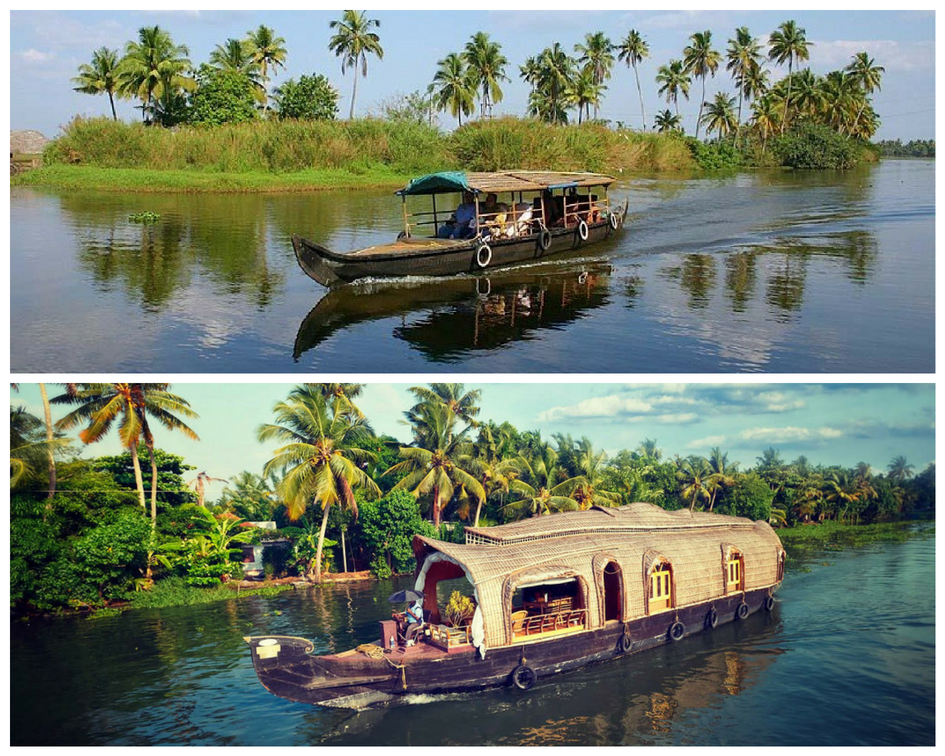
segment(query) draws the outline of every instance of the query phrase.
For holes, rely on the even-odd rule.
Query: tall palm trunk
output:
[[[143,480],[137,446],[132,444],[130,451],[134,472],[140,506],[146,511],[146,506]]]
[[[153,441],[148,444],[148,448],[150,460],[152,478],[151,489],[151,522],[152,532],[156,531],[156,499],[158,479],[158,473],[154,451]]]
[[[117,121],[117,117],[114,100],[113,94],[110,90],[108,93],[111,109],[113,116],[113,120]]]
[[[791,98],[792,76],[792,58],[789,58],[789,73],[787,91],[784,108],[784,111],[782,115],[782,122],[780,131],[783,136],[785,128],[788,111],[790,106]]]
[[[319,533],[316,554],[315,577],[315,582],[320,584],[322,580],[322,558],[325,536],[327,528],[328,517],[330,506],[327,502],[323,505],[323,515]]]
[[[698,115],[696,127],[695,137],[698,141],[699,136],[699,132],[701,121],[705,100],[705,77],[703,74],[702,79],[702,93]]]
[[[358,67],[356,63],[353,70],[354,74],[354,79],[353,92],[351,104],[349,114],[349,120],[353,120],[357,92],[358,76]]]
[[[643,125],[643,131],[646,131],[646,122],[644,102],[642,95],[642,92],[639,79],[638,71],[635,62],[633,66],[638,94],[640,100]]]
[[[438,529],[440,524],[440,510],[439,489],[437,485],[434,489],[433,504],[433,526]]]
[[[46,428],[47,450],[49,462],[49,488],[47,497],[50,501],[54,496],[56,487],[56,466],[52,446],[54,438],[50,404],[44,382],[40,383],[39,386],[44,409],[44,415]],[[47,505],[47,510],[51,509],[51,501]]]

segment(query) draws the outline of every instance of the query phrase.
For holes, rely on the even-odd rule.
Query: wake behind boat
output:
[[[599,173],[515,171],[485,173],[443,172],[418,177],[396,193],[402,199],[404,227],[394,242],[345,253],[338,253],[312,241],[293,234],[292,243],[299,265],[308,276],[325,286],[371,278],[454,275],[537,260],[547,256],[600,242],[621,229],[629,205],[613,208],[607,191],[616,179]],[[406,198],[415,196],[430,197],[431,209],[411,213]],[[437,207],[437,196],[461,194],[462,202],[452,211]]]

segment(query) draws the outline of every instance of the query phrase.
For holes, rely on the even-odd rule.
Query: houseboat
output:
[[[556,514],[493,527],[466,527],[466,544],[445,543],[417,535],[412,543],[418,564],[414,589],[422,594],[424,626],[413,642],[405,640],[395,619],[382,619],[380,639],[341,653],[316,656],[311,640],[282,636],[247,637],[257,675],[269,692],[294,701],[338,707],[366,708],[406,694],[473,690],[508,685],[528,690],[540,678],[676,641],[774,607],[773,593],[783,579],[785,551],[769,523],[713,513],[667,510],[644,502],[618,508],[593,507],[587,511]],[[446,624],[446,590],[456,588],[473,600],[474,610],[468,623]]]
[[[607,191],[616,179],[602,174],[576,172],[509,171],[484,173],[444,172],[420,176],[395,193],[402,199],[403,228],[395,241],[343,254],[297,235],[291,237],[297,261],[305,274],[327,287],[356,280],[412,276],[438,276],[481,272],[498,267],[534,261],[548,256],[599,242],[620,231],[629,206],[613,207]],[[430,200],[430,208],[413,213],[408,206],[408,198],[421,196]],[[451,196],[452,200],[446,207],[444,196]]]

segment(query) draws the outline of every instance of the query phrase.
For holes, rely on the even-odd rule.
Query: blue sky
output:
[[[459,51],[474,32],[483,30],[502,45],[512,81],[503,85],[505,96],[495,113],[524,115],[528,90],[517,74],[522,61],[558,40],[569,51],[589,32],[604,30],[615,42],[631,28],[639,29],[651,47],[651,57],[639,67],[649,126],[657,110],[669,107],[657,95],[654,79],[658,66],[680,56],[691,32],[711,30],[716,47],[723,51],[736,26],[745,25],[762,40],[785,19],[796,19],[812,43],[809,65],[818,75],[846,66],[855,52],[866,50],[887,71],[874,103],[883,123],[877,138],[933,138],[935,105],[934,76],[934,13],[930,11],[751,11],[591,10],[553,11],[533,9],[517,11],[376,10],[368,14],[382,22],[379,31],[385,55],[383,60],[370,59],[368,77],[358,84],[357,114],[378,112],[380,103],[399,94],[425,89],[435,73],[437,61],[450,52]],[[340,16],[338,11],[29,11],[10,13],[10,120],[12,129],[36,129],[51,137],[76,114],[101,115],[108,113],[107,98],[76,94],[70,81],[79,65],[90,60],[92,51],[102,45],[121,50],[141,26],[157,24],[169,30],[177,43],[188,45],[192,62],[205,62],[216,45],[265,23],[287,40],[287,69],[279,73],[273,84],[314,72],[325,74],[341,92],[339,111],[346,116],[351,96],[352,72],[342,77],[339,59],[328,51],[329,21]],[[631,70],[618,62],[600,117],[639,126],[641,113]],[[701,85],[694,83],[689,103],[681,103],[687,131],[693,132]],[[722,70],[706,83],[707,100],[718,90],[734,91],[730,80]],[[119,103],[120,118],[138,118],[130,102]],[[440,124],[449,129],[456,125],[449,116],[440,115]],[[770,65],[774,81],[787,71]]]
[[[918,473],[934,460],[934,387],[929,384],[783,384],[761,383],[711,384],[517,383],[467,382],[466,387],[482,389],[480,419],[508,420],[521,430],[540,430],[544,438],[560,432],[589,437],[596,447],[612,452],[636,447],[646,438],[655,439],[666,455],[707,454],[713,446],[719,446],[744,468],[753,466],[763,449],[773,445],[787,462],[803,454],[815,463],[851,466],[864,460],[881,472],[895,455],[904,454]],[[276,445],[256,442],[257,426],[272,420],[271,408],[286,395],[292,384],[258,383],[174,383],[171,390],[187,399],[200,417],[191,424],[202,440],[197,443],[160,429],[155,430],[158,446],[185,457],[188,463],[216,478],[228,478],[245,469],[260,472]],[[359,404],[376,430],[408,441],[409,429],[402,422],[403,412],[413,404],[407,388],[418,383],[368,383]],[[36,384],[21,384],[18,392],[11,391],[12,406],[25,405],[34,415],[43,416]],[[119,453],[115,437],[86,448],[84,457]],[[54,420],[65,414],[66,407],[53,406]],[[220,494],[221,483],[210,489],[211,497]],[[61,392],[57,384],[49,385],[51,395]]]

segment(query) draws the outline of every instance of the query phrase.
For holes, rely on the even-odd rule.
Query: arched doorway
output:
[[[622,587],[622,577],[620,567],[616,562],[610,561],[605,566],[603,572],[604,604],[604,621],[622,620],[622,613],[623,594]]]

